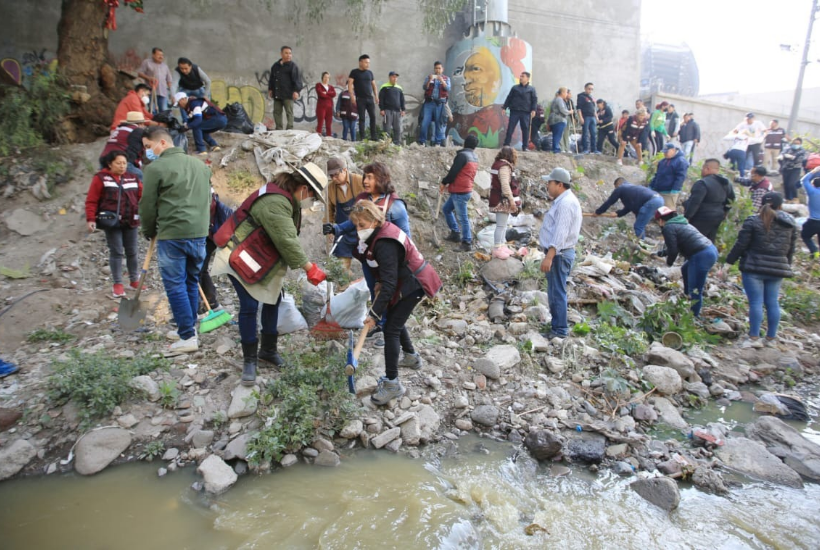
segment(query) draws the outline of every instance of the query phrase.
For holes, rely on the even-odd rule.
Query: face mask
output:
[[[158,159],[159,158],[157,154],[153,151],[154,150],[149,148],[145,150],[146,158],[150,161],[154,161]]]
[[[144,105],[148,105],[150,101],[149,97],[147,96],[143,96],[141,99]]]
[[[791,148],[795,150],[800,148],[802,146],[799,144],[793,144],[795,143],[791,144]]]
[[[357,234],[361,242],[365,242],[371,236],[374,231],[374,228],[368,228],[370,229],[366,229],[357,231]]]

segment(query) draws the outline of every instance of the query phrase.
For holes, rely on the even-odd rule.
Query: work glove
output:
[[[335,236],[337,231],[337,227],[335,224],[329,223],[325,223],[322,227],[322,234],[325,235],[333,235]]]
[[[308,281],[313,285],[316,286],[327,278],[326,274],[322,270],[317,264],[313,263],[312,266],[306,273]]]

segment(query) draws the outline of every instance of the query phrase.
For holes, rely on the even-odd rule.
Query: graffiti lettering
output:
[[[262,91],[255,87],[250,85],[239,86],[229,85],[224,80],[213,80],[211,90],[211,100],[222,108],[229,104],[237,102],[242,104],[250,119],[254,123],[262,122],[265,117],[265,110],[266,108],[265,97]]]
[[[16,59],[8,58],[0,60],[0,67],[17,85],[21,85],[23,73],[20,63]]]
[[[5,58],[0,61],[0,68],[8,78],[18,85],[26,85],[26,77],[31,77],[36,71],[47,73],[56,69],[57,63],[57,59],[45,49],[21,53],[20,60],[12,58]]]
[[[270,71],[266,70],[261,73],[255,72],[256,79],[259,86],[264,89],[268,89],[270,76]]]

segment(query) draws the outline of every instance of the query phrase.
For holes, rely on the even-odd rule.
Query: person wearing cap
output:
[[[183,92],[179,92],[174,97],[175,105],[179,105],[188,115],[188,128],[192,131],[197,151],[200,156],[206,156],[208,145],[215,152],[222,149],[210,134],[223,129],[227,126],[227,118],[223,111],[209,100],[205,98],[189,97]]]
[[[742,165],[741,177],[745,176],[745,171],[762,162],[762,159],[758,158],[760,154],[762,143],[764,139],[766,128],[764,124],[756,120],[754,113],[750,112],[745,115],[745,119],[733,129],[732,134],[744,138],[746,146],[744,159]],[[738,161],[738,165],[742,164]]]
[[[755,167],[751,172],[750,178],[745,178],[735,177],[734,182],[749,188],[751,193],[753,208],[756,213],[762,205],[762,199],[764,195],[773,190],[773,186],[766,176],[768,172],[764,165]]]
[[[396,83],[400,74],[392,70],[389,74],[389,82],[382,85],[379,90],[379,99],[380,113],[383,118],[383,131],[389,135],[392,130],[393,143],[400,146],[402,142],[402,118],[405,114],[405,99],[402,87]]]
[[[147,85],[143,83],[138,83],[134,89],[129,91],[124,98],[120,101],[115,110],[110,130],[116,129],[119,124],[127,120],[127,116],[129,112],[138,112],[142,113],[147,125],[152,125],[152,115],[147,109],[150,99],[151,88]]]
[[[720,162],[716,159],[707,159],[704,163],[701,170],[701,178],[692,185],[689,198],[684,203],[684,214],[689,223],[693,226],[714,244],[721,224],[726,217],[735,199],[735,193],[729,180],[720,174]]]
[[[351,173],[348,169],[345,157],[333,157],[327,160],[327,173],[330,177],[332,185],[328,188],[328,219],[323,226],[323,233],[328,234],[332,233],[333,224],[343,224],[349,220],[349,214],[358,196],[364,192],[363,179],[360,175]],[[355,233],[351,232],[342,234],[338,237],[333,250],[333,256],[340,258],[348,272],[350,272],[353,250],[358,243],[358,239]],[[330,225],[330,232],[325,232]]]
[[[679,255],[683,256],[685,260],[681,267],[681,271],[684,288],[684,293],[692,302],[691,309],[695,316],[699,317],[702,304],[702,295],[708,273],[712,266],[716,263],[718,256],[717,248],[700,232],[688,222],[686,218],[666,206],[662,206],[656,212],[654,217],[661,228],[665,246],[662,250],[656,253],[658,257],[666,257],[667,266],[671,267]]]
[[[336,89],[329,83],[330,77],[328,72],[323,72],[321,76],[321,81],[316,84],[315,88],[317,95],[316,115],[317,119],[317,133],[328,137],[332,135],[333,104],[333,100],[336,96]],[[324,125],[325,131],[323,135],[322,129]]]
[[[600,216],[619,200],[623,203],[623,208],[617,211],[617,216],[622,217],[631,212],[635,215],[635,222],[633,226],[635,235],[644,240],[646,227],[659,207],[665,205],[662,197],[650,189],[641,185],[636,185],[628,182],[622,177],[618,177],[614,182],[614,190],[609,197],[595,212],[596,216]]]
[[[807,220],[804,223],[801,230],[801,238],[808,248],[812,259],[816,260],[820,259],[820,248],[814,244],[813,240],[817,235],[820,244],[820,166],[814,168],[806,174],[802,180],[802,185],[808,198],[809,215]]]
[[[739,259],[743,288],[749,302],[749,332],[747,338],[740,347],[762,347],[759,339],[765,304],[767,321],[766,344],[774,343],[780,318],[780,309],[778,301],[779,289],[783,279],[794,276],[791,266],[796,248],[798,230],[796,221],[787,213],[782,211],[783,197],[779,193],[769,192],[762,198],[762,207],[758,213],[747,218],[741,228],[734,246],[726,258],[726,263],[733,264]]]
[[[215,235],[215,243],[220,247],[215,254],[212,275],[227,275],[235,289],[240,303],[238,320],[243,356],[242,385],[251,386],[255,384],[258,360],[264,361],[279,367],[285,363],[278,352],[278,310],[287,269],[304,269],[310,284],[317,285],[326,279],[326,275],[317,264],[310,262],[299,240],[303,209],[310,209],[315,200],[325,201],[324,192],[328,182],[325,174],[316,164],[308,163],[297,170],[277,174],[272,181],[250,195]],[[261,336],[257,336],[257,313],[261,302]]]
[[[540,266],[540,271],[546,274],[549,309],[552,317],[548,338],[564,338],[568,337],[567,282],[575,257],[575,247],[578,241],[582,222],[582,211],[579,201],[570,189],[571,181],[569,172],[562,168],[554,168],[549,175],[541,177],[547,182],[547,191],[554,204],[545,215],[538,237],[538,242],[545,255]]]
[[[693,113],[684,113],[682,124],[680,128],[679,135],[682,149],[685,157],[691,165],[693,161],[694,150],[701,139],[701,136],[699,124],[695,121]]]
[[[677,147],[674,143],[668,143],[663,146],[663,152],[664,158],[658,162],[657,169],[650,183],[649,188],[659,193],[664,200],[664,203],[668,208],[675,209],[678,197],[681,191],[687,175],[689,164],[682,152]]]
[[[127,112],[126,120],[113,129],[100,156],[100,166],[105,167],[103,160],[111,151],[120,151],[126,153],[127,163],[127,172],[136,175],[139,179],[143,179],[142,166],[142,159],[144,151],[142,140],[143,129],[146,122],[144,115],[141,111]]]
[[[144,131],[143,140],[147,158],[153,162],[144,169],[143,194],[139,204],[139,217],[144,237],[156,240],[157,254],[160,273],[173,316],[178,328],[168,334],[169,339],[178,340],[172,344],[169,353],[174,354],[194,352],[198,350],[198,341],[195,329],[198,307],[198,282],[206,253],[205,242],[209,227],[211,197],[210,170],[201,160],[190,157],[182,150],[173,146],[173,140],[167,129],[157,126]]]

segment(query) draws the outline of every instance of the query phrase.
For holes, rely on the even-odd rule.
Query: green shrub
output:
[[[313,442],[319,431],[332,438],[359,410],[354,396],[348,392],[347,380],[344,374],[345,357],[341,355],[329,356],[323,353],[309,352],[288,358],[288,364],[293,366],[284,371],[281,377],[265,388],[258,397],[260,405],[258,413],[266,419],[264,426],[249,442],[247,459],[253,464],[268,463],[272,460],[280,460],[288,452],[295,451]]]
[[[70,96],[67,92],[68,87],[66,81],[58,73],[41,68],[25,79],[22,87],[5,87],[0,103],[0,111],[3,115],[0,119],[0,157],[12,154],[15,149],[23,149],[32,147],[45,143],[58,143],[63,141],[62,120],[70,111]]]
[[[113,358],[106,352],[87,354],[76,350],[69,353],[69,359],[54,364],[54,374],[48,378],[48,393],[50,398],[59,404],[70,400],[76,404],[84,429],[96,420],[108,415],[129,396],[136,392],[129,385],[130,380],[135,376],[143,375],[155,370],[169,368],[170,364],[167,360],[143,355],[133,359]]]
[[[660,341],[664,333],[671,331],[677,332],[681,336],[684,346],[690,346],[700,344],[716,344],[721,338],[717,335],[709,334],[700,327],[690,308],[690,301],[686,298],[659,302],[647,308],[645,312],[639,321],[638,326],[654,341]]]
[[[645,353],[648,347],[648,342],[646,336],[643,332],[624,327],[611,324],[607,322],[603,322],[594,328],[594,338],[600,347],[614,353],[622,354],[631,357]]]
[[[52,330],[39,328],[35,330],[27,336],[27,341],[31,343],[51,342],[66,343],[76,338],[71,334],[67,333],[61,329],[56,329]]]
[[[786,313],[794,320],[806,324],[815,323],[820,321],[820,294],[817,290],[796,284],[790,281],[784,281],[780,301],[781,309]]]

